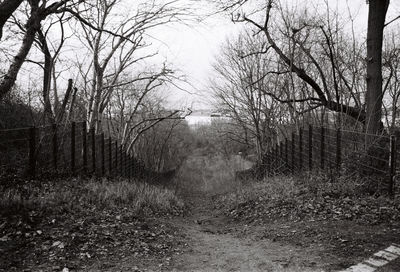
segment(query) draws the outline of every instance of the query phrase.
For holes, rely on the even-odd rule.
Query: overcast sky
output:
[[[160,47],[160,53],[170,62],[188,76],[188,80],[192,83],[197,90],[207,91],[208,78],[212,76],[212,70],[211,66],[220,47],[227,38],[236,36],[245,25],[243,24],[235,24],[230,21],[229,17],[219,14],[210,17],[200,24],[192,24],[188,26],[180,25],[175,25],[166,29],[162,29],[152,34],[164,42]],[[361,36],[365,38],[367,23],[367,15],[368,7],[365,0],[329,0],[329,5],[335,9],[337,8],[342,15],[348,14],[347,4],[349,5],[352,16],[356,16],[356,30]],[[177,106],[185,104],[189,105],[193,103],[195,108],[202,108],[210,106],[206,101],[207,94],[203,92],[197,93],[197,95],[190,95],[172,88],[169,97],[170,105]],[[312,7],[312,6],[324,3],[324,0],[310,0],[306,1],[286,0],[288,5],[294,5]],[[400,5],[398,0],[393,1],[389,11],[388,18],[393,18],[395,14],[400,14]],[[204,3],[198,8],[204,13]]]
[[[159,31],[153,34],[163,43],[159,45],[160,54],[177,69],[187,76],[187,80],[193,85],[193,90],[191,86],[185,85],[192,94],[186,93],[172,88],[172,94],[169,99],[172,105],[177,105],[178,107],[182,105],[199,104],[194,107],[205,107],[207,102],[207,94],[202,91],[206,91],[209,76],[211,76],[211,66],[214,60],[214,56],[218,53],[220,47],[227,38],[236,36],[244,25],[240,24],[234,24],[229,20],[221,15],[216,15],[210,17],[199,23],[192,23],[188,25],[175,25]]]

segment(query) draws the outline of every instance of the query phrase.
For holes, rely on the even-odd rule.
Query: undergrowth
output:
[[[331,176],[319,173],[305,173],[300,176],[282,176],[268,177],[259,182],[250,180],[237,185],[235,190],[216,199],[217,205],[223,207],[229,216],[239,220],[244,220],[249,222],[285,219],[295,222],[306,220],[354,220],[363,224],[374,225],[382,223],[396,222],[400,217],[400,197],[390,198],[386,195],[372,194],[366,189],[365,180],[354,176],[343,176],[333,179]]]
[[[65,212],[76,212],[93,207],[103,209],[128,208],[131,212],[136,213],[142,212],[145,208],[155,211],[171,212],[177,209],[183,209],[183,203],[176,195],[174,191],[134,180],[130,181],[125,179],[113,180],[92,178],[87,180],[80,178],[69,178],[55,181],[28,181],[23,184],[18,186],[4,187],[0,187],[0,214],[7,215],[12,215],[23,211],[38,210],[54,213]]]
[[[172,226],[163,222],[165,218],[183,213],[183,204],[174,191],[135,180],[113,179],[58,178],[50,180],[22,181],[17,183],[1,184],[0,189],[0,253],[0,271],[64,271],[63,267],[70,271],[95,271],[104,270],[104,265],[111,267],[117,266],[128,257],[136,265],[145,259],[153,258],[163,265],[168,265],[170,259],[176,251],[180,252],[183,248],[179,241],[184,238]],[[119,270],[113,267],[110,271]]]
[[[282,175],[271,177],[267,177],[260,181],[250,179],[239,183],[235,181],[236,186],[235,190],[228,194],[222,196],[223,201],[232,204],[237,204],[244,202],[261,198],[273,200],[285,200],[303,196],[312,197],[330,197],[334,198],[353,197],[385,197],[378,194],[371,194],[368,186],[369,181],[356,175],[342,175],[333,178],[331,175],[322,173],[311,173],[307,172],[297,176],[287,175]]]
[[[197,152],[186,161],[181,168],[178,177],[179,182],[178,187],[184,190],[192,192],[201,192],[213,195],[229,192],[235,187],[235,171],[245,169],[251,167],[251,162],[243,160],[240,156],[233,156],[227,159],[220,154],[214,154],[206,156],[201,154],[202,153],[198,149]]]

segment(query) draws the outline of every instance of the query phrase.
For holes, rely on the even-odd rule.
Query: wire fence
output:
[[[389,194],[394,193],[396,171],[399,163],[397,159],[400,148],[398,148],[396,136],[380,135],[373,135],[361,132],[321,127],[314,127],[310,125],[306,128],[299,129],[296,133],[293,132],[290,137],[284,139],[270,148],[263,158],[262,167],[268,176],[287,174],[294,174],[303,171],[321,170],[329,173],[338,174],[345,172],[355,172],[365,176],[373,176],[385,181]]]
[[[63,173],[70,174],[87,174],[101,176],[119,176],[128,178],[135,177],[141,177],[153,172],[145,169],[144,164],[127,152],[121,144],[116,140],[110,137],[106,137],[104,133],[97,135],[93,129],[88,130],[85,122],[74,122],[66,126],[51,125],[53,126],[23,128],[17,129],[0,130],[0,173],[0,177],[7,178],[12,176],[21,177],[26,177],[34,179],[44,175],[55,173],[59,174]]]

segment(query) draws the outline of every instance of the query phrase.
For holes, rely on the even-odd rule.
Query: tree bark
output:
[[[367,75],[366,79],[367,83],[366,102],[366,120],[365,124],[367,133],[375,134],[383,129],[381,120],[382,116],[382,101],[383,97],[382,88],[382,55],[383,33],[386,15],[390,0],[370,0],[369,3],[368,28],[367,37]]]
[[[21,4],[24,1],[22,0],[5,0],[0,3],[0,40],[1,40],[3,32],[3,28],[5,24],[7,21],[15,11]]]
[[[28,54],[31,48],[35,38],[36,33],[40,28],[40,24],[41,20],[37,8],[32,8],[31,14],[26,24],[26,32],[23,39],[22,44],[18,52],[9,68],[6,74],[0,83],[0,100],[2,100],[6,94],[10,92],[16,80],[18,73]]]
[[[43,83],[43,87],[42,92],[44,108],[44,113],[47,120],[50,124],[54,123],[55,121],[54,115],[52,109],[50,98],[51,80],[52,72],[54,65],[54,61],[49,50],[46,39],[43,33],[39,29],[38,36],[42,52],[43,52],[45,61],[44,60]]]
[[[100,69],[96,69],[96,84],[97,88],[95,91],[94,99],[93,103],[91,119],[90,118],[89,126],[90,128],[94,128],[96,131],[96,133],[100,133],[102,131],[102,127],[101,120],[102,117],[100,113],[100,106],[102,94],[104,72],[102,68],[98,68]]]
[[[66,91],[65,94],[62,105],[58,113],[56,120],[57,123],[59,123],[63,120],[65,111],[72,92],[73,90],[73,81],[74,80],[70,79],[68,81],[68,86]]]

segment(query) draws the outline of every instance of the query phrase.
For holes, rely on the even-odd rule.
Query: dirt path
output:
[[[249,168],[248,163],[236,157],[228,164],[223,160],[194,154],[185,164],[182,168],[183,175],[178,179],[178,187],[184,190],[180,192],[189,207],[190,214],[182,218],[175,218],[171,223],[181,230],[188,239],[189,249],[182,254],[174,257],[168,271],[295,271],[322,271],[321,267],[327,261],[320,258],[315,248],[305,249],[301,246],[297,247],[282,244],[262,238],[261,231],[245,225],[230,221],[214,204],[212,194],[224,194],[230,191],[237,190],[238,186],[234,179],[234,170]]]
[[[173,271],[322,271],[316,264],[321,263],[321,259],[313,253],[303,249],[277,243],[265,239],[261,240],[256,237],[248,237],[244,238],[237,234],[239,229],[246,231],[246,226],[240,226],[232,224],[220,211],[214,209],[212,198],[200,195],[190,197],[192,209],[191,215],[177,220],[173,223],[182,228],[182,230],[190,240],[190,249],[182,255],[176,258],[172,265]]]
[[[245,162],[236,157],[229,162],[217,157],[209,157],[199,154],[194,154],[186,162],[182,169],[182,174],[177,181],[177,187],[180,194],[189,207],[190,214],[180,218],[175,218],[168,222],[178,228],[184,236],[189,248],[182,253],[178,254],[173,257],[167,271],[302,271],[337,271],[348,267],[363,260],[363,258],[372,254],[374,250],[380,247],[370,243],[367,233],[374,233],[377,229],[356,225],[352,222],[342,221],[311,222],[306,221],[290,222],[271,220],[264,224],[245,224],[246,220],[234,221],[224,214],[219,204],[214,204],[212,194],[226,195],[230,192],[232,197],[236,194],[241,194],[244,185],[234,179],[234,170],[246,169]],[[393,240],[391,238],[388,242],[384,241],[384,246]],[[358,235],[353,240],[354,232]],[[390,234],[382,237],[393,237]]]

